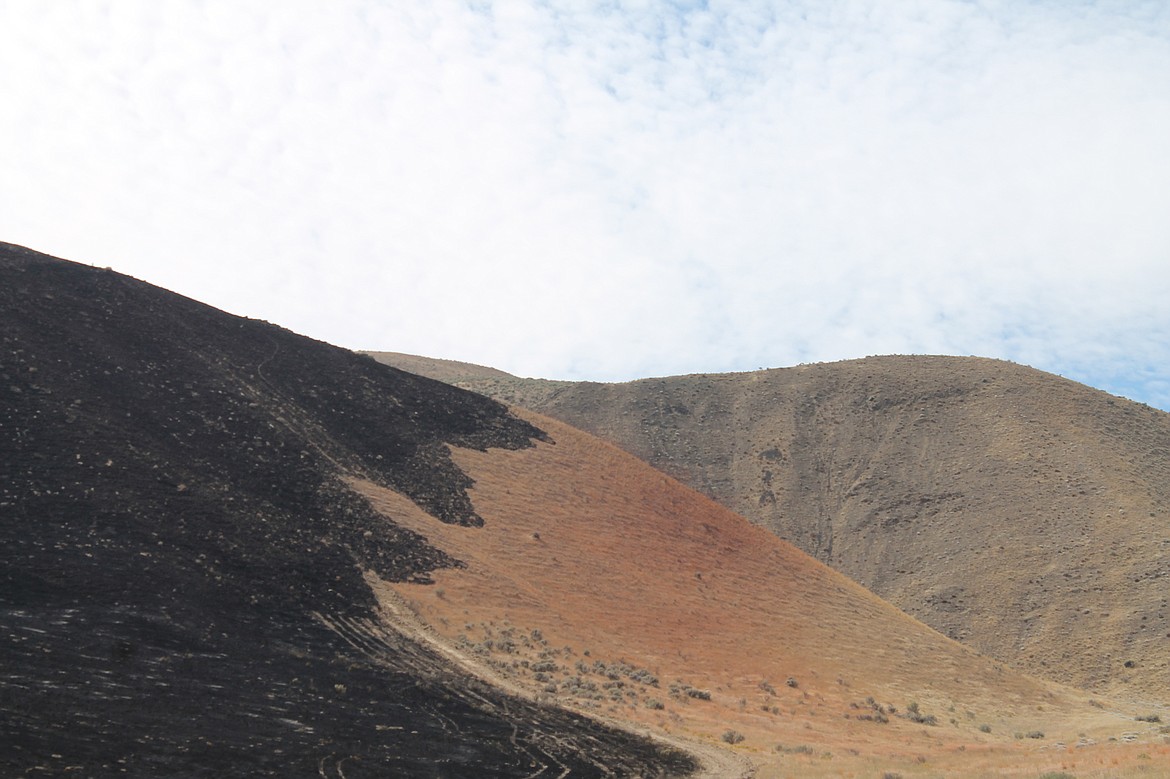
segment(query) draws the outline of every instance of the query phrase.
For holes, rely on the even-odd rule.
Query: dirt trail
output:
[[[378,598],[385,624],[409,639],[431,648],[463,671],[510,694],[529,701],[537,701],[538,697],[530,690],[500,675],[468,654],[459,650],[419,618],[394,589],[372,574],[367,574],[366,579]],[[691,754],[701,765],[700,771],[693,775],[693,779],[750,779],[756,775],[755,767],[749,758],[706,743],[634,727],[622,721],[599,716],[595,713],[571,706],[563,706],[576,714],[587,717],[607,726],[617,728]]]

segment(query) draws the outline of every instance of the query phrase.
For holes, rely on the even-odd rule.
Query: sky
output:
[[[0,0],[0,239],[87,264],[108,267],[222,308],[350,348],[395,351],[474,362],[530,377],[608,381],[688,373],[735,371],[890,354],[979,355],[1023,363],[1170,410],[1170,5],[1164,2],[873,0],[789,2],[377,0]]]

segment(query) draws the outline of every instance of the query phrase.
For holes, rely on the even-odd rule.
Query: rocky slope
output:
[[[483,523],[465,492],[472,481],[451,458],[451,447],[518,449],[543,439],[541,431],[488,400],[260,322],[234,317],[110,271],[70,263],[0,244],[0,746],[0,775],[527,777],[542,770],[571,775],[683,775],[696,766],[690,757],[574,714],[510,695],[468,676],[432,649],[405,638],[386,619],[367,580],[426,583],[438,571],[463,564],[375,510],[344,481],[355,477],[402,495],[417,510],[453,526],[473,528]]]
[[[609,440],[783,537],[950,637],[1034,674],[1095,690],[1162,698],[1170,678],[1170,415],[1033,369],[990,359],[941,357],[885,357],[740,374],[683,376],[618,384],[575,383],[505,378],[472,366],[447,380],[550,415]]]

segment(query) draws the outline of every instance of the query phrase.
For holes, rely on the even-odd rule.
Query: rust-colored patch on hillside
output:
[[[473,529],[436,522],[403,496],[361,481],[354,484],[392,521],[418,532],[467,567],[436,572],[434,586],[402,584],[392,586],[440,635],[498,675],[550,701],[666,732],[733,746],[776,775],[787,765],[804,765],[801,776],[853,764],[860,770],[884,760],[914,766],[920,759],[969,761],[979,755],[1036,751],[1042,740],[1017,741],[1012,734],[1045,731],[1043,742],[1075,743],[1080,735],[1102,741],[1124,727],[1108,710],[1092,707],[1074,692],[1011,672],[927,628],[776,537],[608,444],[547,418],[522,412],[554,440],[522,451],[456,451],[453,458],[476,482],[469,494],[485,526]]]

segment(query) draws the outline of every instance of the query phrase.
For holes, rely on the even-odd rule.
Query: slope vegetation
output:
[[[385,619],[367,580],[426,582],[437,571],[463,564],[370,508],[344,481],[357,477],[399,493],[434,520],[470,528],[482,523],[465,492],[471,481],[450,456],[450,446],[526,448],[544,434],[488,399],[390,368],[262,322],[237,318],[118,274],[0,244],[0,696],[0,775],[529,777],[542,769],[556,775],[683,775],[695,768],[691,758],[583,717],[514,697],[469,676],[431,648],[410,640]]]
[[[1016,364],[976,358],[884,357],[741,374],[688,376],[610,384],[501,379],[472,369],[454,381],[515,404],[544,412],[609,440],[812,554],[943,633],[1000,660],[1042,676],[1094,690],[1161,698],[1170,679],[1170,415]]]

